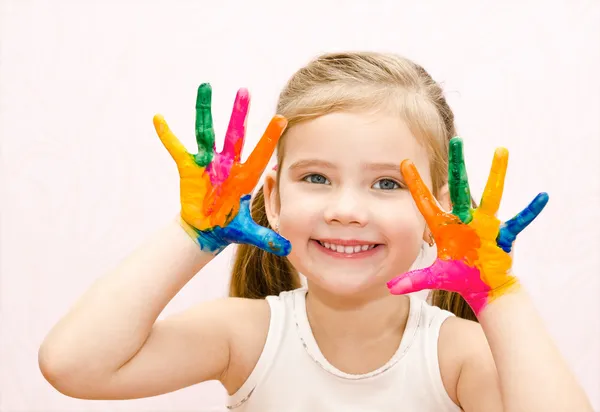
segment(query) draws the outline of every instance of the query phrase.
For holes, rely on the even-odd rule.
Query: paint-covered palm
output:
[[[187,231],[197,242],[202,249],[214,253],[218,253],[231,243],[247,243],[278,255],[288,255],[291,249],[289,241],[269,229],[255,223],[250,214],[250,195],[258,182],[274,151],[278,141],[287,124],[286,119],[278,115],[273,117],[261,139],[244,164],[240,162],[244,142],[246,121],[250,100],[247,89],[240,89],[237,94],[222,151],[216,152],[211,108],[212,92],[211,86],[206,83],[199,86],[197,93],[195,131],[198,150],[197,154],[190,154],[183,145],[171,131],[163,117],[159,115],[154,116],[154,124],[157,134],[177,165],[180,177],[181,218]]]
[[[476,315],[490,302],[518,286],[518,279],[511,273],[512,261],[506,242],[511,239],[510,244],[523,229],[537,217],[547,203],[548,197],[545,193],[539,194],[529,206],[512,219],[503,225],[496,216],[502,196],[508,160],[508,150],[501,148],[496,150],[487,184],[479,208],[471,209],[470,194],[464,161],[461,138],[454,138],[451,142],[450,152],[449,179],[450,191],[453,204],[453,214],[442,210],[421,178],[414,164],[406,159],[401,165],[401,170],[412,196],[425,219],[437,244],[437,260],[428,268],[412,271],[397,277],[387,284],[393,294],[404,294],[426,289],[439,289],[460,293],[470,305]]]

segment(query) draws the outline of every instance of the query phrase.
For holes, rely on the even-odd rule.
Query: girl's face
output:
[[[403,120],[398,117],[384,114],[333,113],[294,126],[287,132],[278,186],[273,173],[266,177],[265,196],[267,211],[271,225],[293,244],[289,260],[306,277],[308,282],[328,292],[338,295],[352,295],[375,291],[387,293],[386,282],[401,273],[407,271],[417,258],[423,241],[425,224],[404,182],[399,166],[402,160],[408,158],[415,163],[424,181],[432,188],[427,150],[420,146]]]

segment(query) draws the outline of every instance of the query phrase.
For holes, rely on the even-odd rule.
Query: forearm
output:
[[[498,372],[502,390],[503,403],[506,411],[592,411],[591,406],[585,393],[566,363],[545,327],[542,320],[525,290],[521,287],[515,291],[497,298],[480,312],[478,318],[487,338]]]
[[[148,337],[157,318],[168,303],[185,284],[205,265],[213,258],[212,254],[202,252],[175,220],[155,234],[123,261],[117,268],[101,278],[87,291],[67,314],[52,330],[46,338],[40,350],[40,365],[67,371],[85,369],[94,374],[111,373],[117,370],[137,353]]]

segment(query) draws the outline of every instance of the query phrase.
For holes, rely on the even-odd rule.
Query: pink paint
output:
[[[213,187],[219,187],[229,176],[232,165],[240,160],[243,147],[247,114],[249,109],[250,96],[248,90],[243,88],[238,91],[235,99],[232,113],[225,138],[223,149],[220,153],[214,155],[212,162],[206,167]]]
[[[219,153],[214,155],[212,162],[207,166],[207,173],[209,173],[210,180],[213,187],[220,187],[224,181],[226,181],[229,176],[232,166],[234,162],[232,157],[227,157],[222,154],[223,153]]]
[[[430,267],[422,269],[411,271],[397,277],[388,282],[387,286],[393,294],[405,294],[415,292],[426,289],[437,289],[458,292],[462,295],[477,315],[487,302],[489,294],[490,288],[481,278],[479,270],[475,267],[467,265],[465,262],[457,260],[443,260],[438,258]]]
[[[223,149],[221,155],[231,158],[235,161],[239,163],[243,146],[246,124],[250,101],[250,96],[248,90],[243,88],[238,91],[235,99],[234,106],[226,135]]]

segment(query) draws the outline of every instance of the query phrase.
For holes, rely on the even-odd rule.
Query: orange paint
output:
[[[509,273],[513,259],[495,243],[500,227],[500,222],[495,215],[499,207],[505,178],[508,153],[504,148],[496,151],[489,178],[481,202],[482,206],[473,211],[473,219],[467,224],[463,223],[458,216],[444,211],[439,205],[429,189],[422,180],[414,164],[408,160],[402,161],[401,170],[412,196],[419,210],[424,217],[437,244],[438,258],[432,267],[400,276],[387,284],[396,293],[407,293],[431,287],[421,282],[432,282],[431,278],[423,275],[427,269],[437,277],[434,281],[439,283],[439,288],[460,293],[477,313],[490,302],[518,285],[517,279]],[[408,282],[405,278],[414,278],[420,281]]]

